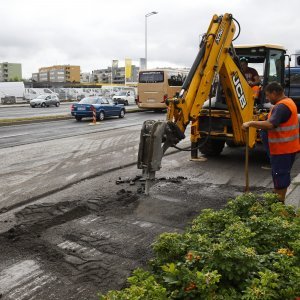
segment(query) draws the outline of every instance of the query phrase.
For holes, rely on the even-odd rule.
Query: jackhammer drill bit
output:
[[[146,172],[147,174],[146,173],[145,189],[145,194],[147,195],[149,194],[149,190],[153,183],[155,179],[155,172]]]

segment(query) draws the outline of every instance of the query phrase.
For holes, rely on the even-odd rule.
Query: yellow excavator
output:
[[[231,14],[214,15],[206,33],[202,38],[197,56],[183,85],[180,93],[167,100],[168,109],[166,121],[160,121],[148,120],[144,122],[141,132],[138,156],[138,168],[143,170],[143,174],[146,180],[145,192],[148,193],[151,182],[155,179],[155,172],[160,169],[163,155],[169,147],[179,148],[177,144],[185,138],[185,130],[189,124],[191,127],[191,153],[192,159],[197,159],[199,151],[206,156],[220,155],[226,142],[228,146],[242,146],[246,144],[246,135],[242,128],[242,123],[251,120],[264,120],[271,106],[266,102],[263,89],[270,81],[277,81],[284,85],[285,48],[278,45],[233,46],[233,42],[238,36],[240,32],[240,25]],[[242,71],[240,61],[241,57],[246,58],[249,64],[255,67],[259,75],[261,83],[255,90],[251,87]],[[249,132],[249,147],[253,148],[259,140],[258,132],[252,128]],[[238,26],[239,32],[235,33]]]

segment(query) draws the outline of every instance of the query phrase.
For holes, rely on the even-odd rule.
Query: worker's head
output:
[[[240,57],[240,62],[242,70],[245,71],[247,69],[248,65],[248,59],[246,57],[242,57],[241,59]]]
[[[280,99],[284,96],[284,90],[280,84],[281,83],[275,82],[271,82],[265,87],[264,92],[265,90],[266,99],[267,99],[273,104],[274,104]]]

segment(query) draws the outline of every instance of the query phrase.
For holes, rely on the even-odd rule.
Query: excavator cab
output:
[[[265,98],[264,88],[269,82],[276,81],[280,83],[284,87],[285,57],[285,50],[282,46],[265,44],[266,45],[256,45],[234,46],[234,60],[237,66],[241,67],[240,62],[241,59],[247,59],[248,66],[256,70],[259,76],[260,84],[251,87],[253,92],[253,118],[260,120],[264,119],[269,111],[271,106]],[[192,145],[192,158],[197,158],[198,148],[203,155],[210,156],[216,156],[220,154],[226,144],[231,147],[233,146],[244,145],[243,141],[236,141],[231,114],[225,99],[224,88],[219,80],[217,86],[216,91],[209,104],[208,100],[204,103],[203,108],[200,112],[199,121],[199,128],[201,139]],[[259,141],[259,136],[257,136],[256,141]]]
[[[285,57],[286,50],[281,46],[277,45],[263,44],[265,45],[241,46],[235,46],[235,52],[239,58],[247,57],[249,67],[254,68],[258,72],[260,79],[260,86],[259,84],[260,91],[257,98],[257,105],[266,103],[263,91],[264,87],[269,83],[273,81],[277,81],[284,87]]]

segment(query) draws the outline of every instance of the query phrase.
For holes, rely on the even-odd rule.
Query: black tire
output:
[[[41,107],[46,107],[46,105],[47,104],[43,103],[42,102]]]
[[[60,102],[56,102],[55,106],[58,107],[60,106]]]
[[[80,116],[75,116],[76,121],[78,121],[78,122],[82,120],[82,117]]]
[[[159,113],[165,113],[166,111],[166,109],[155,109],[154,112]]]
[[[125,102],[125,106],[128,106],[129,104],[127,100]]]
[[[201,147],[200,146],[199,150],[203,155],[208,156],[219,156],[222,151],[224,147],[225,143],[225,141],[220,140],[208,139],[206,143]],[[200,139],[199,144],[204,143],[202,142],[206,139],[202,138],[204,139]]]
[[[125,110],[123,109],[120,111],[119,118],[124,118],[125,116]]]
[[[35,105],[31,105],[30,104],[31,108],[35,108],[37,106]]]
[[[101,121],[103,121],[105,117],[105,115],[103,111],[100,111],[99,114],[98,119]]]

